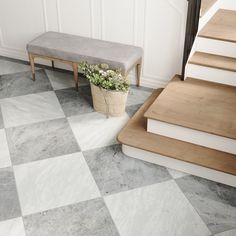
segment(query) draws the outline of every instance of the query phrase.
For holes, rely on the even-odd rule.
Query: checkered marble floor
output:
[[[93,111],[90,89],[86,81],[81,79],[79,92],[75,92],[72,74],[59,71],[53,71],[46,68],[37,68],[37,79],[34,83],[31,79],[30,69],[27,64],[4,58],[0,58],[0,236],[7,236],[156,236],[208,236],[212,235],[221,236],[236,236],[236,189],[197,177],[192,176],[125,156],[116,140],[116,136],[119,131],[150,94],[150,89],[131,87],[127,105],[127,113],[122,117],[109,119]]]

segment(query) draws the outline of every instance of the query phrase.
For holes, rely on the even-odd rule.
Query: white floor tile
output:
[[[45,92],[43,93],[23,96],[5,99],[0,101],[1,105],[3,118],[5,126],[5,128],[17,126],[27,124],[50,120],[64,117],[65,116],[57,98],[54,92]]]
[[[105,201],[111,214],[113,219],[117,226],[119,231],[122,236],[171,236],[202,236],[211,235],[211,233],[176,184],[173,180],[170,181],[133,190],[109,196],[105,198]]]
[[[121,117],[114,117],[106,118],[105,115],[94,112],[85,115],[75,116],[68,118],[70,124],[76,138],[82,150],[87,150],[110,145],[117,143],[116,137],[119,132],[127,122],[129,118],[127,114]]]
[[[22,218],[14,218],[9,220],[0,222],[0,235],[3,236],[24,236],[26,235],[25,232],[23,223]]]
[[[4,129],[0,129],[0,168],[4,168],[10,166],[11,166],[11,162],[10,157],[8,146],[6,138],[5,130]]]
[[[14,166],[15,177],[22,211],[22,215],[26,215],[38,212],[87,200],[95,198],[100,196],[100,193],[81,152],[60,157],[43,160],[17,166]]]

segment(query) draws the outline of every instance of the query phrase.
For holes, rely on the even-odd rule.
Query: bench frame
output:
[[[36,78],[35,73],[35,58],[38,58],[50,60],[52,62],[52,66],[53,70],[55,68],[54,63],[54,61],[61,62],[67,64],[68,64],[72,67],[74,75],[75,85],[77,91],[78,89],[79,84],[78,77],[78,68],[79,62],[75,62],[61,59],[53,57],[46,56],[42,55],[34,54],[29,52],[28,55],[32,73],[32,78],[34,82]],[[127,76],[131,70],[135,67],[136,69],[136,77],[137,81],[136,83],[139,88],[140,84],[141,76],[142,63],[142,59],[138,60],[126,73],[121,73],[124,75],[122,76]]]

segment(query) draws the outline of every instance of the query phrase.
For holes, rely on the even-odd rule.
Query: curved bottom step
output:
[[[217,182],[235,187],[236,187],[236,176],[219,171],[193,164],[183,161],[168,157],[160,155],[159,154],[146,151],[136,148],[122,144],[122,150],[124,154],[131,157],[162,166],[173,169],[193,175],[208,179]]]
[[[152,94],[123,129],[118,136],[118,141],[123,144],[123,151],[129,156],[175,169],[212,180],[236,187],[236,155],[230,154],[189,143],[174,139],[169,138],[162,136],[146,132],[147,120],[144,116],[144,114],[150,106],[160,94],[163,90],[155,90]]]

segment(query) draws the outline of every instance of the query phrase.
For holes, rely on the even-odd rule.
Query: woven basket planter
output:
[[[108,90],[103,89],[96,86],[91,83],[90,82],[92,95],[93,100],[93,104],[95,111],[105,114],[108,116],[120,116],[124,115],[125,111],[128,92],[123,92]]]

